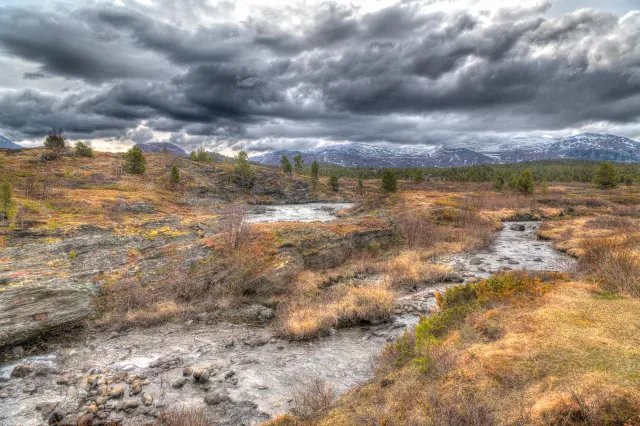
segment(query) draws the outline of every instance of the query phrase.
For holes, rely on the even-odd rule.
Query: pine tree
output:
[[[235,157],[234,172],[234,181],[246,187],[252,187],[254,179],[254,174],[251,168],[250,163],[248,159],[248,154],[244,150],[240,150]]]
[[[418,168],[412,170],[411,175],[415,183],[416,182],[417,183],[425,181],[424,180],[424,173]]]
[[[312,187],[315,189],[317,185],[319,177],[319,167],[318,162],[314,160],[311,167],[311,175]]]
[[[179,170],[176,165],[172,165],[171,169],[170,180],[171,184],[175,185],[179,183],[180,181],[180,175]]]
[[[339,180],[338,176],[334,173],[332,172],[329,177],[329,184],[332,190],[334,191],[338,191],[339,189]]]
[[[290,161],[286,155],[283,155],[281,159],[281,169],[284,174],[290,175],[292,172],[292,166]]]
[[[358,178],[358,187],[359,189],[363,189],[364,187],[363,182],[361,178]]]
[[[297,154],[293,156],[294,164],[294,169],[296,174],[302,174],[304,161],[301,155],[302,154]]]
[[[493,189],[497,192],[501,192],[504,190],[505,182],[504,178],[502,176],[498,176],[496,179],[495,183],[493,185]]]
[[[596,184],[603,189],[612,189],[617,187],[617,180],[618,182],[616,171],[612,164],[609,162],[602,162],[597,171],[594,179]]]
[[[146,169],[146,160],[140,147],[134,146],[126,152],[123,156],[125,160],[125,164],[123,168],[126,172],[133,174],[141,174],[145,173]]]
[[[397,189],[397,180],[395,172],[391,169],[387,169],[389,168],[383,170],[381,181],[381,185],[382,191],[386,193],[395,192]]]

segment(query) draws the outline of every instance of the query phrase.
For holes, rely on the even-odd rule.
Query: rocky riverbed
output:
[[[290,410],[293,386],[302,378],[320,377],[341,392],[368,379],[372,373],[372,359],[383,346],[417,323],[419,313],[426,313],[435,304],[434,293],[449,283],[406,294],[397,301],[396,315],[392,322],[332,331],[332,335],[307,342],[291,342],[278,339],[267,325],[274,312],[260,305],[253,308],[265,326],[210,322],[205,315],[195,321],[121,333],[88,333],[75,341],[60,345],[50,353],[31,358],[24,358],[0,367],[0,424],[4,426],[55,424],[67,425],[86,424],[109,424],[138,425],[152,422],[161,411],[173,406],[205,407],[221,425],[257,424],[275,415]],[[467,279],[483,277],[501,269],[537,269],[556,270],[562,268],[564,256],[554,251],[549,242],[536,240],[539,223],[506,223],[494,245],[482,253],[458,255],[442,261],[453,266],[456,272]],[[19,357],[21,348],[17,347],[13,349]]]

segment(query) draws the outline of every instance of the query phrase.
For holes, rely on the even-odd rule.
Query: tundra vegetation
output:
[[[6,184],[12,211],[8,225],[0,227],[0,283],[28,287],[43,277],[66,279],[90,270],[94,291],[91,314],[82,320],[95,328],[119,330],[193,319],[204,312],[219,320],[256,321],[237,313],[250,304],[260,304],[276,311],[269,324],[280,337],[295,340],[313,339],[341,327],[384,321],[394,313],[395,298],[416,288],[455,279],[454,271],[438,263],[439,257],[489,246],[505,219],[545,219],[538,235],[576,259],[576,266],[565,274],[510,271],[448,290],[437,297],[438,308],[376,358],[376,378],[338,398],[332,388],[318,381],[301,382],[294,395],[295,411],[273,420],[272,424],[350,425],[357,424],[509,425],[540,424],[576,425],[599,424],[639,424],[640,397],[638,313],[640,309],[640,197],[637,166],[613,164],[615,187],[600,183],[599,163],[561,162],[470,167],[433,171],[421,169],[425,180],[395,169],[395,190],[381,195],[383,172],[302,165],[303,174],[250,164],[245,154],[222,162],[198,153],[188,158],[132,150],[126,155],[94,152],[93,157],[58,155],[56,161],[43,161],[44,148],[0,152],[0,175],[11,180],[2,185],[3,205]],[[250,204],[348,199],[356,205],[331,222],[249,223]],[[176,410],[163,413],[158,424],[211,424],[205,412]],[[19,258],[21,246],[38,241],[42,249]],[[167,174],[179,169],[179,185],[167,186]],[[104,240],[104,246],[81,239],[87,234]],[[39,263],[37,268],[21,267],[26,260]],[[628,176],[632,185],[620,184],[619,175]]]

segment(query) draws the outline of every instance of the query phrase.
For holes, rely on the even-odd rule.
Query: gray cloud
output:
[[[621,18],[589,8],[551,18],[545,15],[552,3],[498,9],[488,12],[468,10],[434,11],[417,2],[400,3],[374,12],[362,13],[359,8],[326,2],[316,6],[257,9],[239,23],[230,19],[235,5],[225,1],[212,6],[205,1],[191,0],[191,12],[178,12],[178,2],[167,0],[147,6],[125,1],[126,8],[94,3],[81,8],[53,11],[7,7],[0,14],[0,55],[34,63],[37,70],[23,73],[24,79],[66,78],[76,83],[70,91],[0,90],[0,131],[19,139],[40,138],[52,127],[61,127],[71,135],[84,138],[109,138],[139,142],[153,138],[156,132],[167,132],[171,140],[188,148],[202,145],[259,150],[282,147],[309,146],[322,141],[386,142],[403,144],[446,143],[474,137],[481,143],[496,133],[559,132],[603,122],[638,130],[640,110],[640,11]]]

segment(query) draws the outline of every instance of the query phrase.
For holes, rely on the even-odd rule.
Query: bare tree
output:
[[[231,204],[222,210],[221,215],[221,219],[222,231],[227,241],[228,246],[234,249],[236,249],[249,238],[248,210],[246,205],[242,204]]]

